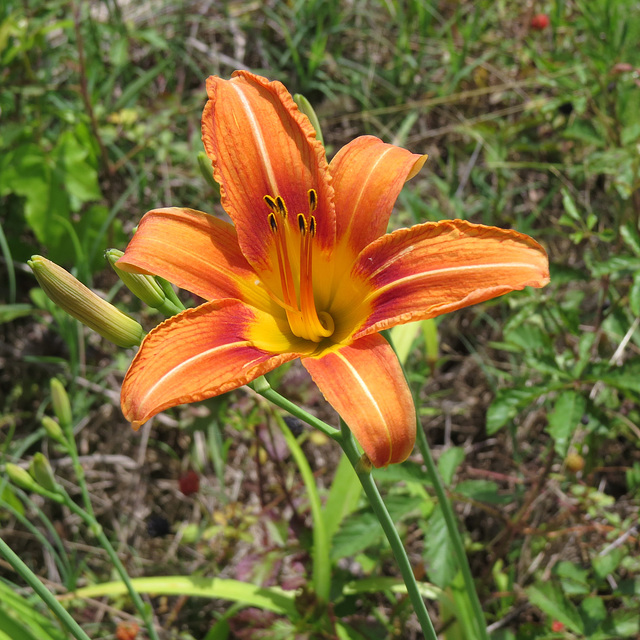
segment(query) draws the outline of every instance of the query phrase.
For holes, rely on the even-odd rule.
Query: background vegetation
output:
[[[552,264],[552,285],[468,309],[394,335],[420,399],[421,419],[456,507],[492,638],[620,638],[640,635],[640,566],[638,516],[640,497],[640,10],[637,0],[572,0],[552,2],[383,0],[154,1],[4,0],[0,5],[0,460],[26,465],[38,451],[48,457],[58,480],[75,499],[86,487],[97,518],[131,576],[225,577],[290,590],[309,584],[310,499],[271,410],[246,390],[162,414],[140,433],[132,433],[118,410],[119,386],[131,356],[106,343],[48,304],[24,262],[32,253],[44,253],[152,327],[157,321],[122,289],[102,257],[106,247],[123,248],[143,212],[158,206],[179,205],[222,214],[215,191],[198,168],[205,77],[249,67],[307,96],[318,112],[330,155],[356,135],[369,133],[431,156],[424,170],[405,188],[391,223],[396,227],[445,218],[462,218],[528,232],[547,247]],[[348,623],[349,638],[416,638],[420,635],[406,598],[396,590],[396,569],[376,523],[338,459],[338,449],[319,434],[292,422],[333,520],[332,556],[335,596],[331,615]],[[102,593],[99,585],[114,579],[112,564],[88,527],[69,509],[25,492],[4,480],[0,486],[0,534],[56,595],[86,587],[85,596],[63,601],[92,638],[126,638],[124,626],[135,614],[127,597]],[[420,579],[432,586],[430,609],[443,639],[466,638],[465,604],[439,509],[416,454],[406,464],[376,473]],[[314,630],[312,612],[298,624],[278,613],[185,594],[146,596],[163,639],[338,637],[336,629]],[[4,562],[0,561],[0,638],[65,638],[40,602]],[[72,401],[74,431],[85,476],[42,427],[42,416],[53,416],[49,379],[62,379]],[[328,420],[334,420],[301,366],[277,370],[271,380],[281,393]]]

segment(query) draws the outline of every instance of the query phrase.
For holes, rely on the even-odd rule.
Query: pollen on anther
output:
[[[303,214],[301,213],[300,212],[297,216],[297,219],[300,232],[303,235],[305,235],[307,231],[307,223],[305,218]]]
[[[317,192],[313,189],[309,189],[308,193],[309,205],[310,211],[315,211],[317,207]]]
[[[265,195],[263,198],[265,202],[270,209],[271,211],[275,213],[278,209],[276,202],[276,201],[273,197],[269,195]]]
[[[284,200],[281,196],[277,196],[275,200],[276,205],[279,213],[284,217],[286,218],[287,216],[287,211],[286,206]]]
[[[276,218],[273,212],[268,215],[268,221],[271,228],[272,232],[276,233],[278,229],[277,222]]]
[[[309,233],[313,239],[314,236],[315,238],[316,230],[316,221],[315,216],[311,216],[310,218],[309,225]]]

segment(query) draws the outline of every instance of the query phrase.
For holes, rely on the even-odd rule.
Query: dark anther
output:
[[[277,232],[278,227],[277,226],[277,222],[274,213],[270,213],[268,216],[268,221],[271,228],[271,229],[274,233]]]
[[[275,200],[276,205],[279,212],[282,216],[286,216],[286,209],[284,201],[282,197],[281,196],[277,196]]]
[[[316,221],[315,216],[311,216],[309,224],[309,232],[311,236],[311,237],[315,237],[316,231]]]
[[[271,210],[273,212],[277,211],[277,207],[276,202],[274,198],[268,195],[264,195],[264,200],[267,205]]]
[[[308,192],[309,204],[310,210],[314,212],[317,207],[317,193],[314,189],[310,189]]]
[[[297,216],[297,218],[300,232],[303,236],[306,233],[307,227],[306,221],[304,216],[301,212]]]

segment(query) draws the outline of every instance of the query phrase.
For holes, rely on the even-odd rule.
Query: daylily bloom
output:
[[[121,387],[123,415],[137,427],[157,413],[175,405],[205,399],[236,388],[286,362],[299,357],[326,398],[346,422],[375,467],[405,460],[414,446],[416,417],[412,398],[393,350],[378,332],[394,325],[429,318],[529,286],[540,287],[548,283],[548,262],[544,250],[533,239],[519,233],[456,220],[422,224],[385,235],[390,214],[403,184],[420,170],[426,158],[369,136],[359,137],[340,150],[329,164],[308,118],[300,113],[283,85],[240,70],[228,81],[214,76],[207,80],[208,97],[202,120],[203,142],[221,191],[221,203],[235,225],[204,213],[184,208],[157,209],[146,214],[118,266],[124,270],[157,275],[209,301],[169,319],[147,334]]]

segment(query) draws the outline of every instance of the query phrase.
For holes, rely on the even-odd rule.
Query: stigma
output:
[[[335,327],[332,317],[326,312],[317,310],[313,291],[313,248],[317,227],[315,212],[318,204],[317,193],[314,189],[309,189],[307,194],[308,204],[308,214],[298,213],[295,217],[295,225],[290,221],[288,212],[284,199],[280,196],[265,195],[263,199],[270,211],[267,216],[270,230],[273,236],[281,287],[281,297],[271,292],[271,297],[285,310],[291,331],[298,337],[317,342],[332,335]]]

